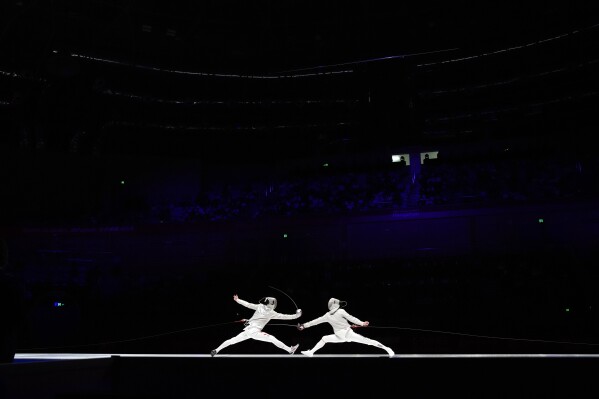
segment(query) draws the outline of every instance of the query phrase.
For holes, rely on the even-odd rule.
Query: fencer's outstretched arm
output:
[[[295,314],[284,314],[276,312],[274,312],[273,319],[282,319],[286,320],[295,319],[299,318],[302,314],[302,310],[298,308]]]
[[[320,324],[327,321],[324,315],[315,319],[305,323],[299,325],[298,328],[298,329],[302,330],[306,328],[312,327],[312,326]]]
[[[308,322],[302,324],[298,324],[297,328],[301,331],[307,328],[326,322],[330,323],[333,327],[334,330],[338,330],[350,327],[348,321],[352,323],[357,326],[364,327],[368,326],[369,322],[367,321],[362,321],[346,312],[343,308],[336,311],[334,318],[328,313],[320,317]]]
[[[258,304],[253,304],[239,298],[237,294],[236,293],[233,297],[234,300],[241,305],[250,309],[255,310],[258,308]]]
[[[370,323],[367,321],[364,322],[346,312],[344,309],[340,309],[338,312],[346,319],[351,322],[359,326],[363,326],[364,327],[368,325]]]

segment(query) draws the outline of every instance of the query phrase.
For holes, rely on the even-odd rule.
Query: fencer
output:
[[[273,297],[265,297],[260,300],[258,304],[253,304],[239,298],[237,294],[232,297],[239,304],[255,311],[251,318],[246,320],[244,330],[236,336],[225,341],[218,347],[210,352],[212,357],[225,348],[231,345],[250,339],[272,343],[279,348],[285,350],[290,354],[294,354],[299,345],[288,346],[273,336],[262,331],[268,322],[272,319],[290,320],[299,318],[302,314],[302,310],[298,309],[295,314],[284,314],[276,312],[277,300]]]
[[[350,322],[357,326],[365,327],[369,325],[368,321],[362,321],[351,315],[341,307],[346,307],[347,302],[339,300],[335,298],[331,298],[328,303],[328,307],[329,311],[322,316],[310,321],[297,326],[300,331],[319,324],[327,322],[333,327],[334,334],[323,336],[311,350],[302,351],[301,353],[310,357],[327,343],[354,342],[374,346],[385,350],[390,357],[394,356],[394,351],[390,348],[372,339],[363,336],[353,331],[352,326]]]

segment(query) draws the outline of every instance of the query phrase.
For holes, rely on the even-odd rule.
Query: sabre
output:
[[[295,302],[288,294],[281,290],[275,287],[269,285],[268,287],[269,287],[278,291],[282,293],[290,299],[296,308],[297,311],[299,309],[296,303]]]

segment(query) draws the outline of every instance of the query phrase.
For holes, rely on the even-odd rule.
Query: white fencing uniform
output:
[[[335,334],[323,336],[319,342],[315,345],[313,349],[301,352],[307,356],[311,356],[317,351],[322,348],[325,344],[330,343],[353,342],[374,346],[385,350],[391,357],[395,353],[388,347],[375,340],[365,337],[353,331],[349,322],[359,326],[364,326],[368,324],[351,315],[343,309],[339,308],[339,301],[332,297],[328,304],[331,310],[322,316],[311,321],[307,322],[302,325],[302,329],[308,328],[326,322],[330,324],[333,328]]]
[[[271,300],[268,305],[262,304],[254,304],[237,298],[236,302],[255,311],[251,318],[246,322],[246,326],[242,332],[236,336],[223,342],[220,346],[213,351],[213,355],[219,352],[223,349],[231,345],[250,339],[272,343],[279,348],[293,354],[298,345],[292,347],[288,346],[273,336],[262,331],[262,330],[271,319],[277,319],[288,320],[300,318],[302,312],[299,308],[295,314],[284,314],[273,311],[276,304],[276,299],[272,298],[263,298]],[[274,306],[272,304],[274,301]]]

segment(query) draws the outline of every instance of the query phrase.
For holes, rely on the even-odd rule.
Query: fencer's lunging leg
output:
[[[373,346],[383,349],[391,355],[395,354],[390,348],[375,340],[365,337],[350,330],[346,335],[346,339],[351,342],[355,342]]]
[[[292,348],[288,346],[273,336],[269,334],[262,332],[260,332],[253,335],[252,338],[256,340],[267,342],[269,342],[273,344],[279,348],[285,350],[286,352],[290,352]]]
[[[242,331],[241,333],[236,336],[225,341],[217,348],[215,349],[216,353],[220,352],[223,349],[229,346],[246,340],[250,338],[247,333],[246,331]]]
[[[313,353],[322,348],[325,344],[330,343],[336,343],[345,342],[345,340],[333,334],[325,336],[323,336],[319,342],[315,345],[313,349],[309,351]]]

